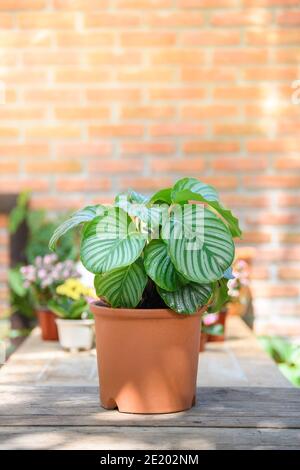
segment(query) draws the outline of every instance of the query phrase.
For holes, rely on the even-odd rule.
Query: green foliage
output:
[[[214,210],[225,222],[227,224],[232,236],[235,237],[241,237],[241,231],[239,227],[238,220],[231,212],[231,211],[223,207],[218,201],[209,199],[204,197],[200,194],[198,194],[190,190],[185,189],[177,192],[173,192],[173,197],[172,199],[174,203],[186,203],[189,201],[198,201],[203,203],[212,210]]]
[[[224,334],[224,328],[222,324],[213,324],[213,325],[206,326],[208,325],[202,325],[202,330],[203,332],[213,336],[220,336]]]
[[[29,210],[27,216],[27,222],[29,230],[27,245],[25,251],[28,262],[32,264],[37,256],[43,256],[52,252],[51,251],[48,245],[49,239],[56,228],[63,221],[61,216],[54,218],[48,218],[45,211],[41,210]],[[79,246],[79,241],[76,232],[68,232],[60,241],[56,249],[56,253],[61,261],[68,259],[76,260],[78,258]]]
[[[157,239],[158,240],[153,240],[146,246],[144,254],[144,263],[146,271],[149,277],[155,282],[158,287],[167,291],[176,291],[184,283],[188,283],[188,281],[184,279],[176,270],[172,262],[168,252],[168,246],[163,240]]]
[[[217,192],[212,187],[193,178],[184,178],[176,183],[173,188],[167,188],[159,191],[150,198],[131,191],[117,195],[114,207],[102,207],[99,215],[99,206],[91,206],[75,213],[72,217],[55,230],[50,242],[50,248],[54,249],[58,240],[72,228],[78,225],[82,225],[80,254],[82,262],[89,271],[95,274],[95,286],[97,294],[111,306],[132,308],[146,305],[149,309],[152,305],[164,307],[168,306],[176,312],[184,314],[192,314],[208,303],[220,305],[227,297],[225,273],[228,272],[234,258],[234,246],[233,237],[241,234],[237,219],[219,203]],[[155,285],[156,293],[152,292]],[[159,297],[160,304],[156,305]]]
[[[83,209],[76,212],[68,219],[58,227],[58,228],[54,233],[50,240],[49,247],[52,251],[56,248],[57,242],[59,239],[73,228],[85,222],[88,222],[92,220],[98,215],[104,215],[105,211],[105,207],[98,205],[94,206],[88,206]]]
[[[172,198],[171,196],[172,192],[172,188],[167,188],[159,191],[152,196],[150,200],[150,203],[153,204],[160,203],[158,204],[165,203],[169,205],[172,203]]]
[[[113,307],[127,307],[129,308],[136,307],[140,301],[147,282],[147,277],[141,260],[138,260],[133,263],[126,266],[115,269],[95,276],[95,289],[98,296],[102,298]]]
[[[300,387],[300,346],[292,343],[284,338],[275,336],[274,337],[262,336],[259,339],[262,345],[266,351],[273,359],[278,364],[281,371],[289,381],[295,385],[295,386]]]
[[[25,249],[25,254],[28,262],[32,263],[37,256],[43,256],[51,252],[49,245],[49,239],[58,225],[60,226],[61,235],[67,233],[67,234],[60,242],[56,249],[57,254],[60,260],[70,259],[74,260],[78,258],[78,240],[76,234],[62,230],[65,224],[60,225],[62,221],[62,217],[57,217],[49,218],[44,210],[34,210],[30,209],[29,204],[30,192],[25,191],[20,194],[18,198],[16,207],[11,212],[9,218],[9,229],[10,233],[15,233],[16,231],[23,222],[27,224],[28,230],[28,237]],[[72,218],[68,220],[73,220]]]
[[[43,256],[52,252],[48,247],[49,239],[56,228],[62,221],[62,217],[57,217],[49,218],[44,210],[32,210],[29,205],[30,192],[25,191],[20,194],[18,198],[16,207],[11,212],[9,218],[9,229],[10,233],[15,233],[22,223],[26,223],[28,230],[28,235],[25,250],[25,255],[28,263],[32,264],[37,256]],[[32,291],[24,288],[19,265],[9,271],[8,276],[8,281],[10,289],[10,297],[11,313],[18,312],[28,318],[33,318],[35,309],[35,300]],[[56,250],[59,260],[63,260],[70,259],[74,260],[78,259],[79,249],[79,240],[75,232],[68,232],[60,241],[57,245]]]
[[[178,313],[183,314],[193,314],[197,312],[202,306],[206,305],[211,296],[212,291],[210,285],[191,283],[179,288],[175,292],[171,292],[165,291],[158,287],[158,291],[160,295],[163,299],[167,306]]]
[[[25,317],[29,318],[33,318],[35,313],[35,300],[33,294],[31,290],[24,287],[23,280],[19,267],[9,269],[8,274],[8,282],[10,290],[10,299],[11,313],[19,312]]]
[[[225,270],[232,264],[234,257],[234,244],[229,231],[224,223],[213,213],[204,207],[204,211],[197,205],[193,204],[189,204],[183,212],[181,209],[172,210],[168,218],[162,228],[162,237],[168,245],[168,249],[171,259],[177,270],[186,278],[193,282],[202,283],[212,282],[221,278]]]
[[[59,317],[65,319],[70,319],[75,320],[83,318],[92,318],[92,315],[90,311],[88,303],[84,297],[79,298],[78,300],[74,300],[65,296],[57,296],[48,302],[48,308],[52,311]]]
[[[120,267],[128,266],[132,263],[140,256],[145,244],[145,238],[135,227],[130,218],[121,208],[109,208],[103,216],[98,216],[88,223],[84,229],[81,245],[81,260],[85,267],[91,272],[96,274],[104,273]]]
[[[26,217],[28,210],[28,205],[30,196],[30,192],[26,191],[24,191],[18,196],[17,203],[16,207],[11,211],[9,218],[9,223],[8,225],[10,233],[14,234],[20,225],[26,218]]]
[[[225,303],[229,301],[230,298],[228,294],[228,284],[227,286],[228,281],[226,278],[222,278],[212,284],[213,294],[213,300],[209,306],[208,308],[208,312],[211,313],[215,313],[220,311]]]

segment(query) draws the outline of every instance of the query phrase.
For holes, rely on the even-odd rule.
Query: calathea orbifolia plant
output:
[[[237,220],[230,211],[221,205],[216,190],[194,178],[185,178],[180,180],[171,188],[164,189],[149,197],[130,191],[118,195],[113,206],[89,206],[77,212],[69,219],[56,229],[50,241],[50,248],[54,250],[58,239],[73,227],[82,225],[80,254],[82,262],[86,269],[95,274],[95,287],[98,296],[111,307],[136,308],[148,308],[169,307],[180,314],[194,314],[201,306],[210,303],[210,311],[217,311],[227,298],[227,281],[231,276],[231,267],[234,257],[234,245],[233,238],[242,235]]]

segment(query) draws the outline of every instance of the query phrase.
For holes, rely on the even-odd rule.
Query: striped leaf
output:
[[[210,200],[202,195],[188,189],[184,189],[184,190],[173,193],[173,202],[181,204],[183,203],[187,203],[190,201],[197,201],[201,202],[205,204],[212,209],[215,213],[219,214],[228,226],[233,237],[240,237],[242,233],[239,227],[239,223],[238,219],[234,216],[230,210],[223,207],[218,201],[214,200]]]
[[[140,301],[148,279],[141,260],[138,260],[131,265],[124,267],[118,268],[112,271],[96,275],[95,278],[94,283],[97,295],[105,300],[112,307],[135,308]]]
[[[177,181],[173,188],[172,193],[172,201],[175,202],[177,194],[178,193],[184,190],[189,190],[204,197],[208,201],[218,201],[219,197],[217,191],[213,187],[202,182],[195,178],[184,178]]]
[[[160,287],[165,290],[170,291],[174,291],[182,285],[181,276],[177,272],[174,266],[168,253],[168,249],[166,244],[163,240],[157,239],[159,240],[152,240],[147,246],[144,253],[144,265],[147,273],[150,278]]]
[[[120,267],[127,266],[132,263],[140,256],[145,244],[145,239],[142,234],[138,232],[128,215],[121,209],[112,207],[106,213],[103,217],[97,217],[86,226],[82,235],[81,248],[81,260],[86,269],[94,273],[103,273]]]
[[[201,206],[194,204],[185,205],[179,212],[178,206],[171,212],[168,221],[162,226],[162,236],[168,244],[169,253],[176,270],[191,281],[201,284],[215,281],[223,277],[223,273],[231,265],[234,258],[234,244],[230,233],[226,225],[213,213],[209,210]]]
[[[116,206],[124,210],[128,215],[132,217],[136,217],[143,222],[143,233],[149,233],[154,232],[160,224],[161,220],[162,209],[158,206],[154,207],[148,207],[143,203],[132,202],[128,200],[126,195],[121,194],[115,202]]]
[[[204,285],[193,283],[184,286],[174,292],[169,292],[158,287],[157,289],[159,294],[167,305],[176,312],[180,314],[195,314],[202,306],[206,305],[211,295],[212,290],[209,284]]]
[[[143,194],[137,192],[133,190],[129,190],[125,192],[123,192],[121,193],[116,196],[115,200],[116,206],[121,197],[123,200],[124,196],[129,202],[133,203],[137,203],[142,204],[142,203],[146,204],[149,200],[149,197]]]
[[[94,219],[95,217],[104,215],[106,208],[100,205],[96,205],[94,206],[88,206],[76,212],[68,219],[59,226],[54,232],[51,238],[49,243],[49,247],[51,250],[55,250],[56,246],[58,240],[71,229],[83,223],[88,222]]]

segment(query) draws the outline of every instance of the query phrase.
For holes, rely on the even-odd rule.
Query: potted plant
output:
[[[30,208],[30,192],[24,190],[18,196],[16,205],[9,215],[8,227],[10,234],[15,234],[17,230],[21,231],[25,237],[24,242],[25,244],[21,254],[22,263],[13,266],[8,272],[8,281],[10,297],[10,314],[12,330],[12,336],[11,341],[15,346],[19,345],[30,332],[36,323],[36,315],[34,301],[31,290],[24,287],[22,274],[19,269],[25,264],[31,265],[35,263],[35,259],[39,256],[43,256],[50,254],[48,245],[49,243],[49,238],[57,226],[67,214],[57,216],[52,213],[50,217],[44,210]],[[57,250],[58,261],[63,261],[67,259],[77,260],[79,253],[79,246],[77,234],[73,232],[69,232],[69,234],[61,240]]]
[[[228,287],[229,301],[227,305],[227,310],[230,315],[238,316],[242,315],[245,310],[250,298],[250,291],[249,287],[250,279],[250,267],[246,260],[239,259],[234,263],[233,270],[233,278],[228,281]]]
[[[219,321],[219,315],[215,313],[208,313],[203,315],[200,336],[200,345],[199,352],[204,352],[205,350],[206,343],[211,340],[212,337],[222,337],[224,334],[224,327]]]
[[[194,178],[185,178],[180,180],[171,188],[161,190],[149,198],[131,190],[117,196],[113,206],[89,206],[77,212],[55,231],[50,241],[50,248],[54,249],[58,239],[72,228],[82,223],[80,254],[82,262],[86,269],[95,274],[94,285],[100,301],[90,305],[95,318],[96,342],[100,385],[100,395],[102,406],[109,409],[118,408],[121,412],[144,413],[158,413],[173,412],[190,408],[195,402],[201,316],[219,291],[225,271],[231,266],[234,258],[234,237],[241,234],[237,220],[230,211],[221,205],[216,190]]]
[[[48,302],[54,297],[56,287],[70,277],[76,277],[79,275],[75,263],[71,260],[67,260],[62,262],[58,261],[56,254],[48,254],[43,257],[39,256],[35,258],[34,262],[30,265],[21,267],[20,271],[22,275],[24,287],[31,291],[38,320],[43,340],[58,340],[57,327],[55,321],[55,314],[48,307]]]
[[[59,317],[55,319],[58,329],[58,335],[60,344],[64,349],[68,349],[72,351],[85,350],[89,350],[92,348],[94,339],[94,332],[93,328],[94,322],[90,309],[89,303],[96,298],[94,290],[83,285],[78,279],[70,278],[56,288],[56,295],[48,303],[48,307]]]
[[[207,318],[210,323],[210,327],[215,330],[219,329],[219,331],[216,335],[215,331],[208,333],[207,340],[209,342],[221,342],[225,340],[226,325],[226,321],[228,314],[237,315],[243,310],[243,303],[249,296],[244,294],[246,291],[248,295],[249,277],[249,265],[243,260],[238,260],[234,263],[232,271],[226,273],[227,280],[227,295],[224,290],[223,302],[217,302],[217,305],[211,305],[208,310],[216,313],[211,313]]]

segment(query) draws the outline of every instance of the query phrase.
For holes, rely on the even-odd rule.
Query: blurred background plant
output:
[[[245,260],[239,260],[235,261],[232,272],[233,277],[229,280],[227,284],[228,288],[228,293],[231,302],[238,301],[240,300],[240,294],[243,288],[248,287],[249,285],[250,270],[249,265]]]
[[[82,319],[93,318],[89,306],[90,302],[97,299],[94,289],[87,287],[81,283],[79,279],[70,278],[56,288],[56,294],[48,303],[48,308],[61,318],[66,319]]]
[[[275,336],[272,337],[268,336],[260,336],[259,339],[262,345],[265,350],[273,359],[277,363],[280,370],[287,379],[295,386],[300,387],[300,345],[294,344],[290,341],[281,337]]]
[[[52,253],[44,256],[37,256],[34,260],[32,264],[26,266],[22,266],[19,271],[22,277],[22,283],[25,290],[29,292],[32,297],[35,309],[42,307],[46,307],[50,299],[55,295],[57,287],[68,279],[79,277],[80,275],[77,269],[75,261],[69,260],[59,261],[57,255]]]
[[[46,211],[41,209],[35,210],[30,208],[29,202],[30,192],[24,192],[19,195],[17,205],[12,211],[9,218],[9,229],[10,233],[15,233],[19,226],[25,221],[28,231],[27,241],[25,249],[25,255],[28,263],[32,263],[37,256],[44,256],[51,253],[48,246],[51,237],[56,227],[62,223],[65,219],[67,214],[54,215],[50,216]],[[79,256],[79,238],[75,231],[70,231],[58,242],[56,253],[60,262],[68,259],[76,261]]]
[[[9,222],[8,229],[11,234],[15,233],[21,225],[25,223],[27,228],[27,237],[23,255],[24,260],[30,265],[35,264],[35,260],[48,255],[52,256],[48,246],[49,240],[54,230],[65,218],[67,214],[51,215],[40,209],[36,210],[31,208],[29,203],[30,197],[30,192],[26,191],[19,194],[16,207],[12,211],[9,217]],[[28,284],[24,283],[24,277],[21,270],[24,265],[19,264],[9,269],[8,274],[8,280],[10,295],[10,307],[5,319],[0,322],[0,338],[11,338],[17,344],[29,333],[36,322],[35,309],[37,301],[35,292]],[[68,260],[75,263],[79,258],[79,238],[77,232],[70,232],[58,243],[56,255],[56,262],[64,262]],[[73,274],[69,272],[63,277],[62,281]],[[9,326],[9,319],[11,319],[12,327]]]
[[[218,323],[218,319],[219,319],[218,313],[208,313],[203,316],[202,323],[202,327],[201,331],[210,335],[214,336],[218,336],[223,335],[224,331],[224,327],[222,324]]]

